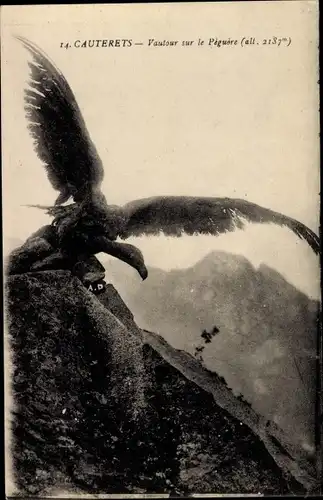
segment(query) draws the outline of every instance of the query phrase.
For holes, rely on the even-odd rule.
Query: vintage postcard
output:
[[[6,453],[6,493],[8,497],[64,497],[107,498],[122,496],[279,495],[320,494],[322,426],[320,305],[318,1],[258,2],[4,6],[1,10],[3,217],[4,264]]]

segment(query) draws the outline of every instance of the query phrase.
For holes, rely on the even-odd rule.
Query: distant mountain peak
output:
[[[220,250],[214,250],[210,252],[193,266],[192,265],[192,269],[196,269],[199,271],[205,267],[210,269],[211,267],[225,273],[226,272],[234,273],[243,271],[248,270],[255,273],[255,269],[252,264],[245,256],[233,253]]]

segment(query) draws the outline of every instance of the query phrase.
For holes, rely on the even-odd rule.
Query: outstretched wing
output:
[[[127,204],[123,208],[126,219],[126,223],[120,237],[125,239],[131,236],[150,235],[156,235],[161,232],[170,236],[180,236],[184,234],[192,235],[197,234],[206,234],[217,235],[243,228],[246,222],[259,223],[272,223],[289,228],[301,238],[305,239],[315,252],[319,253],[320,244],[317,235],[303,224],[293,219],[255,204],[243,200],[227,198],[214,198],[170,196],[165,197],[161,196],[139,200]]]
[[[35,149],[40,159],[44,162],[48,177],[54,189],[61,192],[56,203],[60,204],[68,200],[71,195],[76,201],[84,195],[84,191],[100,185],[103,178],[103,167],[95,147],[90,138],[82,115],[70,86],[61,72],[36,45],[21,37],[16,37],[32,55],[32,60],[29,64],[31,71],[29,86],[25,91],[25,108],[31,134],[35,141]]]

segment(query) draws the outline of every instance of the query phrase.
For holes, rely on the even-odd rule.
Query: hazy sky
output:
[[[2,8],[2,39],[3,192],[4,238],[24,238],[49,220],[42,212],[22,206],[29,203],[52,204],[56,196],[34,151],[24,115],[23,91],[28,74],[29,53],[11,36],[15,34],[25,36],[43,48],[65,75],[75,94],[90,132],[105,166],[104,192],[111,203],[122,204],[133,199],[160,194],[223,196],[243,198],[289,215],[318,230],[319,177],[317,38],[316,30],[317,2],[248,2],[249,8],[242,4],[193,4],[106,6],[59,6]],[[246,255],[256,264],[263,261],[276,268],[307,293],[317,296],[317,260],[307,246],[285,230],[255,226],[246,231],[219,237],[185,238],[181,241],[164,238],[142,239],[136,243],[144,251],[147,264],[166,268],[190,265],[212,249],[218,248]],[[125,38],[145,44],[126,48],[60,48],[60,41]],[[256,37],[259,46],[208,47],[208,39]],[[263,39],[274,36],[291,38],[291,46],[262,46]],[[152,38],[159,40],[179,40],[177,47],[149,47],[147,41]],[[191,47],[181,47],[181,40],[195,40]],[[205,40],[205,46],[197,47],[198,37]]]

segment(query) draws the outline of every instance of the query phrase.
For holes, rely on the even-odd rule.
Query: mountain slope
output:
[[[86,290],[78,279],[63,270],[9,276],[7,283],[7,310],[9,322],[9,338],[13,362],[12,385],[14,405],[10,423],[13,434],[11,453],[15,480],[19,493],[35,495],[78,493],[165,493],[185,495],[191,493],[255,493],[280,494],[314,492],[316,485],[314,471],[304,464],[301,457],[285,439],[280,439],[274,425],[267,425],[250,407],[237,399],[218,376],[210,374],[191,355],[175,350],[157,335],[139,330],[117,293],[110,288],[103,294],[96,297]]]
[[[115,261],[104,262],[107,272],[107,279],[114,284],[133,313],[136,321],[142,328],[157,332],[174,347],[198,355],[206,367],[222,375],[236,394],[242,394],[252,405],[256,411],[280,425],[301,446],[312,456],[314,449],[316,355],[316,336],[319,305],[286,281],[279,273],[263,264],[257,270],[243,257],[223,252],[212,252],[191,268],[168,271],[149,269],[149,278],[142,284],[126,267]],[[207,345],[201,337],[202,330],[211,331],[215,325],[219,331]]]

